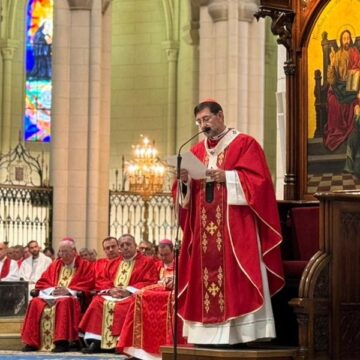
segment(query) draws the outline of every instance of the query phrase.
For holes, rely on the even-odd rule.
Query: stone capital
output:
[[[179,45],[177,41],[173,41],[170,40],[162,42],[162,46],[164,49],[167,55],[168,60],[169,62],[173,62],[177,61],[178,57],[179,47]]]
[[[70,10],[91,10],[93,5],[93,0],[68,0]]]
[[[252,22],[254,19],[254,14],[258,11],[259,5],[258,7],[258,2],[255,0],[238,0],[238,17],[239,21]]]
[[[15,51],[16,50],[18,46],[18,41],[16,40],[9,39],[5,40],[0,40],[0,48],[1,54],[4,60],[10,60],[13,58]]]
[[[4,60],[12,60],[15,52],[15,48],[7,47],[3,48],[1,48],[1,54]]]
[[[210,0],[208,7],[208,10],[209,14],[214,22],[225,21],[229,20],[228,19],[228,0]]]
[[[209,0],[205,5],[208,3],[208,11],[210,15],[214,22],[223,21],[227,21],[229,16],[229,7],[230,3],[238,7],[238,20],[241,21],[252,22],[254,19],[254,15],[258,9],[258,0]]]

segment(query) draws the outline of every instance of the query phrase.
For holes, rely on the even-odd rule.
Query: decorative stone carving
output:
[[[179,46],[177,42],[175,41],[164,41],[162,44],[162,45],[165,50],[169,62],[176,62],[178,59]]]
[[[68,0],[70,10],[91,10],[93,5],[93,0]]]
[[[4,60],[12,60],[14,55],[15,49],[16,48],[10,47],[4,47],[2,48],[1,49],[1,53]]]

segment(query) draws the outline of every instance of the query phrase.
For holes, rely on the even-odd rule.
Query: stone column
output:
[[[277,72],[278,76],[277,83],[277,110],[276,108],[277,116],[277,142],[276,140],[277,148],[277,158],[276,165],[277,163],[276,176],[276,193],[277,199],[284,199],[284,180],[286,172],[286,107],[286,77],[284,71],[284,64],[286,60],[286,50],[284,46],[278,46],[278,51]]]
[[[167,41],[163,43],[167,55],[168,61],[168,94],[167,127],[167,131],[166,154],[174,154],[176,151],[175,144],[176,146],[176,117],[177,111],[176,107],[177,93],[177,75],[178,51],[178,43],[175,41]]]
[[[200,100],[210,97],[217,99],[224,107],[226,122],[228,126],[234,127],[253,136],[261,143],[263,142],[263,108],[264,48],[265,34],[263,22],[257,23],[253,16],[257,9],[257,0],[203,0],[198,3],[201,7],[200,12],[200,85],[199,94]]]
[[[85,246],[95,248],[101,248],[101,240],[107,235],[108,201],[108,169],[109,147],[108,143],[110,118],[109,111],[109,91],[103,91],[105,85],[109,86],[109,75],[110,59],[108,55],[103,56],[104,39],[103,30],[105,29],[110,42],[108,23],[111,18],[103,14],[103,2],[84,0],[68,0],[68,2],[55,2],[54,55],[53,119],[51,153],[51,178],[54,189],[53,242],[57,242],[66,235],[75,237],[79,247]],[[109,45],[106,52],[110,52]],[[107,5],[108,11],[112,8]]]
[[[3,60],[2,77],[3,78],[2,85],[1,113],[0,111],[1,118],[0,125],[1,133],[1,147],[0,152],[4,154],[10,150],[11,144],[11,103],[12,83],[11,79],[12,75],[12,62],[14,54],[18,44],[18,42],[14,40],[8,40],[1,42],[0,40],[0,45],[1,55]]]

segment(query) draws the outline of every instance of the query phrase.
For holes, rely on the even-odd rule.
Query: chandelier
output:
[[[126,170],[126,174],[129,184],[129,190],[138,194],[146,199],[156,193],[162,192],[164,183],[165,168],[164,167],[159,160],[157,155],[158,153],[157,149],[150,142],[148,138],[141,135],[143,139],[141,144],[131,146],[133,149],[133,159],[128,164]]]

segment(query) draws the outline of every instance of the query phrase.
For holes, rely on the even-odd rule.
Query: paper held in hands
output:
[[[206,178],[206,172],[207,168],[206,167],[192,152],[188,151],[181,154],[181,167],[182,169],[186,169],[189,173],[190,177],[194,179],[201,179]],[[177,167],[177,155],[172,155],[167,158],[167,162],[170,166]]]

